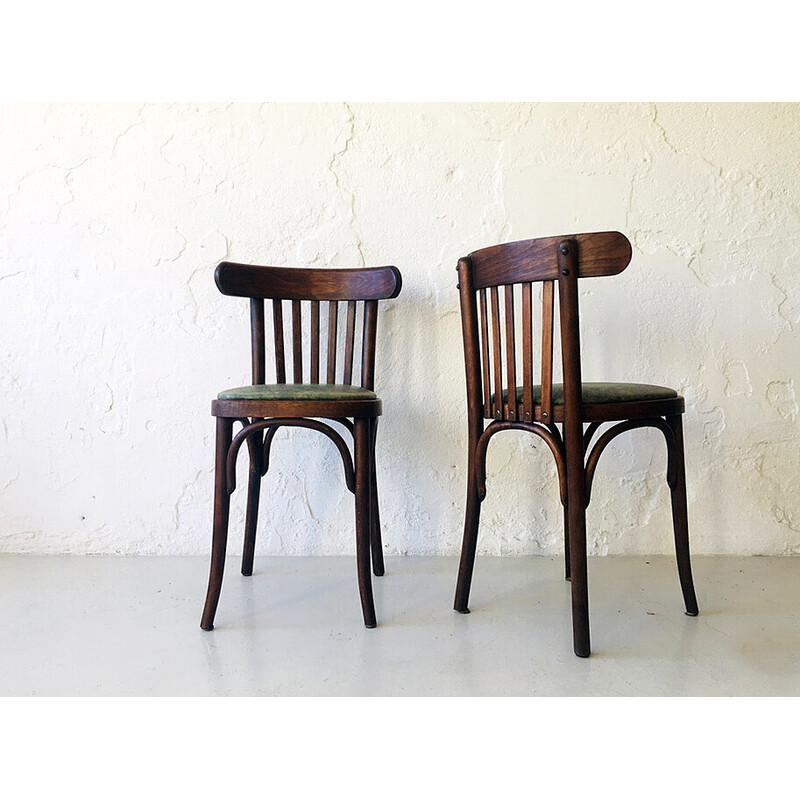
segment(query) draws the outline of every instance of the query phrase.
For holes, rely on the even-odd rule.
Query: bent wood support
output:
[[[273,440],[280,427],[278,424],[265,430],[263,443],[262,462],[261,460],[262,470],[262,476],[266,475],[269,468],[271,449]]]
[[[233,439],[228,451],[226,465],[228,492],[232,493],[235,488],[235,467],[238,451],[242,444],[252,433],[267,428],[284,427],[301,427],[318,431],[324,434],[334,442],[342,458],[345,472],[345,479],[347,487],[351,492],[355,492],[355,478],[353,464],[348,447],[340,435],[333,429],[324,423],[309,419],[273,418],[252,423],[241,430]]]
[[[586,495],[585,500],[587,508],[590,502],[591,489],[595,472],[600,456],[608,444],[619,435],[633,429],[648,427],[658,428],[665,436],[667,447],[667,481],[671,488],[675,481],[675,436],[669,425],[662,418],[651,418],[653,419],[629,420],[618,423],[609,429],[597,440],[588,457],[586,464]]]
[[[560,496],[562,503],[566,500],[566,477],[564,457],[561,442],[548,428],[537,424],[512,421],[497,421],[489,424],[479,438],[475,450],[475,469],[478,496],[481,503],[486,497],[486,474],[485,467],[488,444],[492,437],[499,432],[507,430],[520,430],[535,434],[545,441],[553,454],[556,464],[559,481]]]

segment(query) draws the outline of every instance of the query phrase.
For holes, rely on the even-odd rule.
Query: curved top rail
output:
[[[223,262],[216,267],[215,278],[218,289],[225,295],[255,298],[334,301],[343,300],[378,300],[396,297],[401,291],[402,279],[400,271],[394,266],[355,268],[347,269],[262,266]]]
[[[469,253],[468,258],[472,265],[474,289],[481,289],[486,287],[516,283],[558,279],[557,244],[570,239],[578,241],[579,277],[592,277],[619,274],[629,265],[632,255],[631,244],[624,234],[614,231],[603,232],[584,233],[525,240],[492,246]]]

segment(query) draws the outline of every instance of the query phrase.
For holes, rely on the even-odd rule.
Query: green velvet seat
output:
[[[676,391],[666,387],[655,385],[632,383],[600,383],[583,382],[582,387],[582,403],[587,404],[607,404],[670,399],[678,396]],[[552,389],[552,400],[554,405],[564,405],[564,389],[562,383],[554,383]],[[541,386],[537,384],[532,386],[533,396],[533,401],[535,405],[541,404]],[[517,403],[523,403],[523,388],[519,387],[516,393]],[[503,401],[507,402],[508,392],[503,390]]]
[[[362,401],[377,400],[377,395],[373,392],[358,386],[334,384],[303,384],[286,383],[282,384],[250,385],[227,389],[218,394],[218,400],[224,400],[287,401],[291,400],[312,401]]]

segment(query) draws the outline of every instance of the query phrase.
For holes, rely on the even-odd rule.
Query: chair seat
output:
[[[216,416],[280,417],[376,417],[382,414],[382,404],[380,398],[372,391],[359,386],[336,384],[304,384],[285,383],[250,385],[227,389],[219,393],[217,400],[212,403],[212,413]]]
[[[303,384],[286,383],[282,384],[251,385],[227,389],[218,394],[218,400],[259,400],[263,401],[280,400],[327,401],[377,400],[377,395],[373,392],[358,386],[333,384]]]
[[[582,387],[582,403],[587,404],[609,404],[658,400],[664,400],[678,397],[677,392],[670,388],[656,385],[629,383],[583,382]],[[552,387],[552,400],[554,405],[564,405],[564,388],[562,383],[555,383]],[[532,387],[534,405],[540,405],[542,393],[541,386],[537,384]],[[518,386],[516,395],[518,405],[523,403],[523,388]],[[508,393],[505,389],[502,394],[504,403],[507,402]]]

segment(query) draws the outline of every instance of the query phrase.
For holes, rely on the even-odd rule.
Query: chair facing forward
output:
[[[458,261],[461,317],[466,370],[469,438],[467,497],[462,550],[454,605],[456,610],[466,614],[474,563],[481,503],[486,495],[485,460],[488,443],[497,432],[513,429],[531,432],[545,441],[555,458],[564,513],[566,576],[571,582],[574,652],[581,657],[590,655],[585,513],[599,456],[614,437],[633,428],[651,426],[663,431],[668,449],[667,480],[671,493],[674,533],[679,577],[687,615],[695,616],[698,612],[690,565],[682,424],[684,401],[674,389],[644,384],[610,383],[582,383],[578,305],[578,279],[621,273],[631,261],[631,246],[626,237],[617,231],[571,235],[515,242],[481,249]],[[540,382],[534,384],[532,283],[542,282],[542,340]],[[554,285],[558,284],[563,385],[552,382]],[[589,451],[592,438],[604,422],[617,422],[602,434]],[[521,331],[515,323],[515,295],[521,299]]]
[[[242,569],[242,575],[252,575],[261,480],[268,470],[270,449],[275,434],[280,427],[305,427],[322,433],[331,439],[343,458],[346,486],[355,496],[357,571],[364,623],[369,629],[376,626],[369,562],[377,576],[384,573],[375,470],[375,446],[378,418],[382,412],[382,401],[373,391],[378,300],[396,297],[401,289],[401,273],[394,267],[346,269],[265,267],[222,262],[215,271],[215,281],[222,294],[250,298],[252,357],[252,385],[224,390],[212,404],[212,415],[216,417],[216,447],[213,538],[209,584],[201,625],[204,630],[212,630],[221,589],[226,551],[230,496],[235,487],[236,458],[242,444],[247,442],[250,462]],[[271,300],[276,383],[266,385],[265,300]],[[291,301],[291,383],[287,383],[287,362],[284,329],[284,301]],[[358,354],[356,317],[360,317],[360,384],[353,385],[354,365]],[[353,455],[339,432],[320,418],[340,424],[353,436]],[[321,361],[321,316],[327,316],[325,362]],[[339,302],[346,301],[346,320],[342,337],[339,328]],[[303,341],[304,317],[308,324],[308,358],[304,366]],[[345,340],[343,356],[337,360],[341,339]],[[234,422],[240,422],[242,429],[233,437]]]

